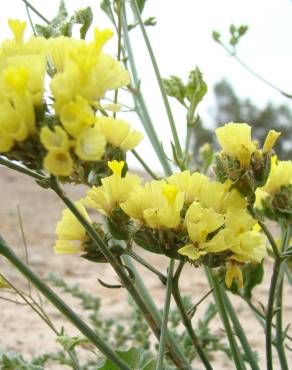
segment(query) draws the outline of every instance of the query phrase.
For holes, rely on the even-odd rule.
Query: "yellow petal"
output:
[[[49,151],[44,160],[44,166],[46,170],[47,171],[52,174],[56,176],[70,176],[73,171],[73,161],[69,153],[69,152],[66,151],[62,149],[57,149],[57,148]]]
[[[266,153],[270,151],[274,145],[278,138],[281,134],[281,132],[278,132],[274,130],[270,130],[265,140],[263,148],[263,153]]]

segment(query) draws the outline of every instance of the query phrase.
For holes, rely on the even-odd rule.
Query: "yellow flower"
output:
[[[88,161],[96,161],[100,159],[103,155],[105,151],[106,141],[103,135],[99,133],[96,127],[91,127],[86,129],[77,137],[75,145],[75,152],[78,157],[83,160]]]
[[[165,184],[162,188],[162,193],[164,198],[162,203],[160,207],[157,212],[158,219],[163,227],[170,228],[176,228],[180,225],[181,221],[180,214],[184,204],[184,193],[179,191],[179,189],[174,185]],[[144,216],[145,219],[145,213]]]
[[[86,100],[79,96],[78,96],[75,101],[70,102],[63,107],[61,111],[60,118],[63,126],[67,132],[71,135],[76,138],[82,133],[82,131],[86,129],[92,125],[94,121],[94,114],[92,109]]]
[[[228,262],[225,278],[225,282],[227,287],[230,288],[234,280],[236,281],[239,288],[242,288],[243,286],[243,279],[242,272],[240,268],[237,264],[229,263]]]
[[[19,110],[8,100],[4,100],[2,104],[0,104],[0,113],[1,111],[0,119],[0,123],[1,131],[3,131],[3,142],[12,141],[16,140],[20,142],[26,140],[29,135],[29,128],[25,121],[23,116]]]
[[[84,95],[88,100],[93,101],[97,101],[104,97],[106,91],[115,90],[121,87],[128,85],[130,82],[129,74],[121,62],[118,62],[108,55],[104,54],[101,54],[98,59],[97,63],[94,67],[88,81],[87,89],[82,90]]]
[[[274,145],[278,138],[281,134],[281,132],[278,132],[274,130],[270,130],[265,140],[263,148],[263,153],[266,153],[270,151]]]
[[[10,89],[18,94],[23,94],[26,90],[28,84],[29,76],[27,69],[22,67],[17,68],[13,67],[10,67],[5,69],[3,73],[4,79],[6,86],[10,88]]]
[[[185,196],[185,201],[188,205],[193,201],[198,198],[202,190],[209,180],[207,176],[206,176],[195,171],[192,175],[189,170],[187,170],[182,172],[176,173],[167,178],[167,183],[174,185],[178,188],[180,192],[184,192]]]
[[[259,233],[260,232],[254,231],[248,231],[241,234],[234,238],[233,243],[230,249],[234,254],[231,258],[239,262],[256,262],[260,263],[266,254],[266,248],[264,244],[264,236]]]
[[[112,175],[101,180],[102,185],[98,187],[94,187],[87,192],[87,195],[83,202],[87,206],[96,210],[105,215],[110,216],[113,209],[119,207],[120,203],[125,202],[131,193],[140,183],[142,179],[138,176],[127,173],[126,177],[121,177],[121,172],[124,162],[120,165],[114,161],[109,163],[109,165],[114,171]]]
[[[121,176],[123,168],[124,168],[125,163],[124,161],[120,161],[115,160],[111,161],[108,161],[108,167],[112,170],[113,174],[120,176]]]
[[[14,144],[14,141],[0,125],[0,153],[5,153],[9,152],[12,148]]]
[[[10,289],[11,287],[0,275],[0,289]]]
[[[54,246],[54,250],[56,254],[74,254],[82,252],[84,249],[84,243],[89,239],[86,233],[85,229],[75,216],[68,208],[63,211],[63,215],[61,221],[57,224],[56,231],[58,238]],[[76,202],[75,205],[84,218],[90,223],[92,223],[88,215],[86,210],[80,202]]]
[[[145,223],[152,228],[177,228],[181,223],[180,213],[184,203],[184,193],[178,191],[177,186],[166,184],[165,181],[151,181],[144,186],[135,188],[126,201],[120,205],[124,212],[130,216],[130,217]]]
[[[131,126],[126,122],[122,120],[118,119],[114,119],[109,117],[99,117],[97,121],[96,126],[105,137],[107,141],[114,147],[118,147],[126,151],[129,150],[134,149],[139,143],[142,140],[143,136],[142,134],[135,130],[131,130]]]
[[[26,27],[26,22],[22,22],[18,20],[14,20],[10,19],[8,22],[10,28],[13,33],[16,43],[20,43],[23,42],[23,38]]]
[[[73,171],[73,161],[71,157],[69,152],[61,148],[56,148],[49,150],[49,151],[44,159],[44,167],[46,171],[56,176],[70,176]]]
[[[257,147],[255,142],[251,140],[251,128],[248,124],[244,123],[235,123],[231,122],[222,127],[215,130],[218,140],[223,150],[223,153],[228,155],[232,158],[238,159],[242,167],[246,168],[249,164],[251,156],[255,151]]]
[[[110,29],[106,29],[102,31],[100,31],[100,29],[96,27],[94,30],[94,45],[96,53],[99,54],[101,51],[106,42],[112,38],[113,37],[113,33]]]
[[[24,83],[20,80],[20,76],[26,84],[24,85],[26,91],[31,95],[34,105],[39,105],[42,103],[43,97],[45,79],[46,67],[46,57],[44,53],[33,55],[23,54],[25,55],[17,55],[7,58],[7,63],[10,67],[6,69],[11,71],[8,73],[6,72],[7,78],[9,78],[9,74],[12,79],[12,83],[15,78],[12,73],[13,69],[17,71],[19,75],[14,83],[19,82]]]
[[[261,209],[262,207],[262,200],[264,200],[268,195],[269,194],[261,189],[263,188],[257,188],[255,193],[256,199],[254,205],[255,208]]]
[[[226,227],[232,230],[235,236],[236,236],[252,229],[253,227],[257,222],[253,217],[252,217],[243,209],[234,208],[230,207],[227,211],[225,223]]]
[[[292,161],[278,161],[277,163],[272,161],[272,165],[269,177],[266,184],[260,189],[270,194],[273,194],[279,190],[283,186],[287,186],[292,183]]]
[[[78,40],[71,38],[63,36],[58,36],[60,37],[56,37],[48,39],[47,50],[49,57],[49,59],[53,66],[57,71],[58,72],[63,72],[65,66],[68,61],[68,54],[71,48],[73,48],[78,44],[84,42],[83,40]]]
[[[185,223],[187,227],[189,236],[193,242],[197,243],[201,243],[206,241],[208,234],[213,232],[219,229],[224,223],[224,216],[214,211],[213,209],[203,208],[201,204],[195,201],[194,201],[188,209],[185,216]]]
[[[50,88],[53,94],[55,101],[54,106],[56,113],[60,114],[62,108],[68,104],[76,98],[80,93],[79,88],[78,81],[80,77],[77,67],[72,63],[67,63],[64,69],[61,73],[57,73],[52,79],[50,83]]]
[[[61,149],[65,151],[69,151],[70,145],[69,138],[66,132],[61,126],[57,125],[56,125],[53,132],[48,126],[46,126],[41,128],[40,135],[40,140],[44,147],[49,151],[53,149]]]

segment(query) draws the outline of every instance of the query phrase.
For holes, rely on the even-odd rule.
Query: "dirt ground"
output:
[[[97,265],[75,256],[56,256],[53,252],[52,248],[55,238],[54,232],[56,223],[59,221],[63,207],[61,201],[51,192],[40,187],[31,179],[0,166],[0,233],[10,246],[12,246],[17,254],[23,256],[22,242],[18,217],[18,206],[21,212],[25,234],[29,248],[29,258],[31,267],[42,276],[51,271],[60,274],[70,283],[77,283],[91,293],[102,297],[102,306],[106,308],[105,317],[119,317],[128,309],[127,294],[123,289],[106,289],[96,283],[98,277],[107,282],[118,282],[110,266],[103,264]],[[54,335],[50,330],[27,306],[13,304],[0,299],[0,350],[19,351],[27,358],[40,353],[58,348]],[[233,297],[236,307],[241,322],[246,331],[252,347],[259,354],[261,361],[261,369],[265,369],[263,332],[261,327],[245,304]],[[185,270],[181,283],[182,291],[191,294],[195,303],[208,289],[206,279],[202,270],[188,266]],[[146,284],[159,307],[163,305],[164,293],[164,288],[158,279],[145,268],[137,266]],[[17,286],[25,287],[25,283],[19,273],[1,257],[0,262],[0,272],[4,274]],[[58,327],[65,326],[67,333],[77,335],[77,331],[64,321],[61,314],[48,304],[46,309],[51,318]],[[271,270],[271,262],[267,260],[265,281],[256,291],[257,300],[266,304],[268,287]],[[292,312],[292,287],[287,287],[285,293],[285,320],[291,322]],[[225,359],[223,355],[219,354],[215,356],[214,369],[234,369],[233,365]],[[149,261],[161,271],[165,271],[167,262],[165,258],[155,255],[149,255]],[[68,188],[68,193],[72,199],[77,200],[84,195],[85,189],[79,186]],[[62,293],[63,298],[79,313],[80,308],[74,299]],[[214,330],[225,336],[218,318]],[[194,317],[195,322],[202,312],[201,306]],[[195,369],[203,369],[202,365],[197,365]],[[279,365],[275,362],[275,369],[280,369]],[[59,370],[55,365],[52,369]],[[142,253],[138,248],[136,253]]]

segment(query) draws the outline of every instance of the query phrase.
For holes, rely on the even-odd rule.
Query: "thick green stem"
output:
[[[122,258],[124,262],[131,270],[135,275],[135,284],[150,312],[151,312],[152,316],[159,326],[160,327],[162,322],[162,318],[160,313],[145,285],[134,265],[130,257],[126,255],[123,255]],[[179,369],[186,370],[191,370],[191,366],[188,361],[171,332],[168,329],[167,334],[167,340],[169,344],[175,353],[177,357],[180,361],[177,366]]]
[[[252,370],[260,370],[254,353],[251,348],[247,339],[244,331],[237,316],[236,312],[235,312],[231,302],[224,288],[220,284],[220,293],[225,303],[228,313],[233,325],[234,330],[237,336],[238,337],[246,356],[246,358],[250,365]]]
[[[272,342],[272,322],[274,314],[274,301],[277,283],[281,265],[281,259],[280,259],[275,256],[275,260],[273,268],[273,273],[271,279],[267,309],[266,316],[266,352],[267,370],[271,370],[273,369],[273,365]]]
[[[45,23],[50,24],[50,21],[45,17],[34,7],[29,3],[30,2],[26,0],[22,0],[25,4],[28,7],[45,22]]]
[[[153,148],[156,153],[159,160],[163,168],[166,175],[170,175],[172,171],[169,163],[164,152],[159,139],[156,132],[152,121],[142,94],[140,88],[140,83],[135,62],[128,30],[126,12],[125,5],[123,2],[122,9],[122,19],[123,37],[125,49],[127,53],[133,85],[132,94],[135,105],[135,109],[141,121]]]
[[[22,173],[31,177],[37,180],[44,181],[48,181],[49,179],[43,175],[40,174],[27,168],[16,164],[2,157],[0,157],[0,164],[1,164],[9,168],[17,171],[18,172]]]
[[[218,311],[224,326],[228,339],[230,346],[231,353],[237,370],[246,370],[245,364],[241,355],[234,335],[229,320],[225,304],[223,298],[221,294],[220,287],[218,280],[213,275],[210,269],[206,267],[205,269],[210,284],[214,289],[213,294],[214,292],[214,297]]]
[[[283,301],[284,271],[282,270],[277,292],[276,299],[276,305],[277,309],[276,318],[276,346],[281,367],[282,370],[289,370],[284,346],[283,325]]]
[[[286,261],[283,261],[279,275],[278,280],[278,285],[276,293],[276,305],[277,309],[276,316],[276,346],[281,367],[282,370],[288,370],[288,366],[287,359],[285,351],[284,343],[283,330],[283,297],[284,281],[284,277],[285,267]],[[281,253],[285,252],[289,244],[290,236],[290,229],[289,225],[285,228],[285,223],[281,222],[282,240]]]
[[[166,293],[164,307],[162,321],[161,329],[161,333],[159,343],[159,351],[158,358],[156,366],[156,370],[163,370],[163,362],[165,350],[167,335],[167,330],[169,311],[170,307],[171,297],[173,278],[173,272],[175,264],[175,260],[171,259],[170,261],[168,273],[166,289]]]
[[[179,289],[178,282],[179,284],[179,278],[183,268],[185,262],[180,262],[173,279],[173,283],[172,294],[176,303],[177,307],[180,312],[182,319],[184,325],[187,331],[196,350],[196,351],[205,367],[205,369],[209,370],[213,370],[213,369],[201,345],[200,341],[195,332],[192,326],[192,324],[183,304],[183,303]]]
[[[150,264],[134,252],[130,249],[126,249],[124,253],[130,256],[135,260],[152,272],[157,275],[161,282],[165,285],[166,285],[167,279],[167,277]]]
[[[84,322],[80,318],[57,294],[48,286],[24,263],[14,253],[6,244],[0,235],[0,253],[16,267],[22,275],[32,283],[41,293],[51,303],[92,343],[108,358],[120,369],[127,370],[131,370],[131,368],[125,363],[123,359],[118,356],[105,341]]]
[[[168,118],[172,133],[174,142],[178,156],[182,161],[183,155],[176,127],[171,110],[167,96],[165,91],[164,86],[155,56],[145,28],[143,21],[141,17],[139,9],[137,5],[136,0],[132,0],[130,1],[134,15],[138,22],[149,54],[154,70],[161,94],[165,107]]]
[[[147,164],[137,152],[137,151],[133,149],[131,152],[132,152],[132,153],[137,159],[141,164],[146,171],[153,179],[158,180],[159,178],[150,168]]]

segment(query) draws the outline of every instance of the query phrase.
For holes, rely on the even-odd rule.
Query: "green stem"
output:
[[[34,7],[29,3],[30,2],[26,0],[22,0],[25,4],[28,7],[37,15],[42,19],[45,23],[50,24],[50,21],[46,18]]]
[[[190,319],[186,312],[181,296],[178,284],[180,275],[184,266],[184,262],[181,261],[177,269],[173,279],[173,283],[172,294],[182,318],[183,323],[200,358],[202,362],[207,370],[213,370],[213,369],[202,347],[199,339],[196,334],[194,330]]]
[[[279,275],[278,286],[276,293],[276,305],[277,309],[276,316],[276,346],[280,363],[283,370],[288,370],[288,365],[285,350],[284,344],[283,329],[283,297],[284,281],[284,277],[285,267],[286,261],[283,261]],[[290,229],[289,224],[286,230],[285,225],[281,224],[282,238],[282,242],[281,253],[285,252],[289,244],[290,236]]]
[[[193,131],[193,127],[195,126],[188,124],[187,125],[186,139],[185,150],[185,156],[186,160],[189,153],[190,146],[192,133]]]
[[[235,338],[229,320],[225,304],[223,298],[221,294],[220,287],[218,280],[213,275],[210,269],[206,267],[205,270],[210,284],[214,289],[214,297],[218,311],[224,326],[228,339],[235,366],[237,370],[245,370],[246,368],[243,359],[241,355]]]
[[[141,121],[149,139],[158,158],[163,168],[166,175],[171,175],[172,171],[169,163],[159,140],[152,121],[149,113],[143,96],[140,89],[140,82],[138,76],[136,65],[132,49],[131,41],[129,35],[127,24],[126,9],[123,1],[122,8],[122,16],[123,38],[124,42],[131,73],[132,80],[134,87],[132,90],[132,94],[135,106],[135,109]]]
[[[141,164],[146,171],[153,179],[158,180],[159,178],[150,168],[147,164],[137,152],[138,151],[134,150],[135,149],[131,150],[132,153],[135,157]]]
[[[163,370],[163,363],[166,343],[167,335],[167,329],[169,313],[171,297],[172,286],[173,278],[173,272],[175,264],[175,260],[171,259],[170,261],[167,279],[166,292],[164,307],[162,321],[161,329],[161,333],[159,343],[159,351],[158,358],[156,366],[156,370]]]
[[[143,21],[141,17],[139,9],[137,5],[136,0],[131,0],[130,2],[134,15],[138,22],[149,54],[155,73],[165,107],[174,140],[174,142],[178,156],[182,161],[183,155],[176,127],[171,110],[167,96],[165,91],[164,86],[155,56],[145,28]]]
[[[90,328],[85,322],[81,320],[79,316],[48,286],[24,263],[16,255],[6,244],[0,235],[0,253],[16,267],[22,275],[26,277],[42,294],[50,302],[87,338],[108,358],[120,369],[127,370],[131,370],[131,368],[125,363],[123,359],[118,356],[99,335]]]
[[[121,13],[121,1],[120,1],[116,3],[117,9],[118,23],[117,27],[118,41],[117,60],[120,61],[121,57],[121,36],[122,32]],[[119,89],[117,89],[115,90],[114,99],[114,103],[117,104],[118,99],[118,95]],[[114,111],[113,118],[116,118],[116,114]]]
[[[231,50],[225,45],[221,42],[219,40],[219,43],[229,54],[231,56],[244,68],[250,73],[258,79],[267,85],[280,93],[286,97],[290,99],[292,98],[292,94],[289,94],[283,91],[277,86],[272,83],[261,75],[256,72],[243,61],[241,60],[233,50]]]
[[[157,275],[161,282],[162,282],[165,286],[167,282],[167,277],[146,261],[141,257],[134,252],[133,250],[129,249],[125,249],[125,251],[124,253],[128,255],[145,267],[152,272]]]
[[[283,327],[283,307],[282,309],[283,300],[284,272],[285,271],[282,271],[281,276],[278,287],[278,291],[276,297],[276,305],[277,309],[276,318],[276,346],[281,367],[282,370],[288,370],[288,365],[284,346]]]
[[[241,344],[246,356],[246,358],[250,365],[252,370],[260,370],[255,355],[250,346],[247,339],[244,331],[237,316],[236,312],[235,312],[231,302],[224,288],[220,284],[220,293],[225,303],[228,313],[233,325],[234,330],[241,343]]]
[[[29,176],[37,180],[44,181],[48,181],[49,179],[43,175],[37,173],[37,172],[30,170],[27,168],[16,164],[2,157],[0,157],[0,164],[1,164],[9,168],[17,171],[24,174]]]
[[[150,312],[154,320],[158,323],[159,327],[161,326],[162,318],[160,313],[145,285],[134,265],[130,257],[126,255],[123,255],[122,258],[124,262],[131,270],[135,275],[135,284]],[[170,346],[176,354],[177,358],[177,368],[184,370],[192,370],[188,360],[185,356],[171,332],[167,329],[167,347]]]
[[[31,27],[35,37],[36,35],[37,37],[37,34],[32,20],[28,5],[25,2],[25,6],[27,14],[30,24]]]
[[[276,289],[278,278],[280,271],[281,263],[281,259],[280,259],[275,256],[275,260],[273,268],[273,273],[271,278],[271,282],[269,290],[269,294],[267,310],[266,315],[266,352],[267,370],[272,370],[273,368],[272,341],[272,322],[274,314],[274,300]]]
[[[258,218],[253,208],[254,207],[248,207],[248,209],[250,213],[258,222],[258,223],[262,229],[266,236],[269,241],[272,248],[275,256],[276,258],[280,258],[280,253],[276,242],[268,228],[266,226],[264,222]]]

